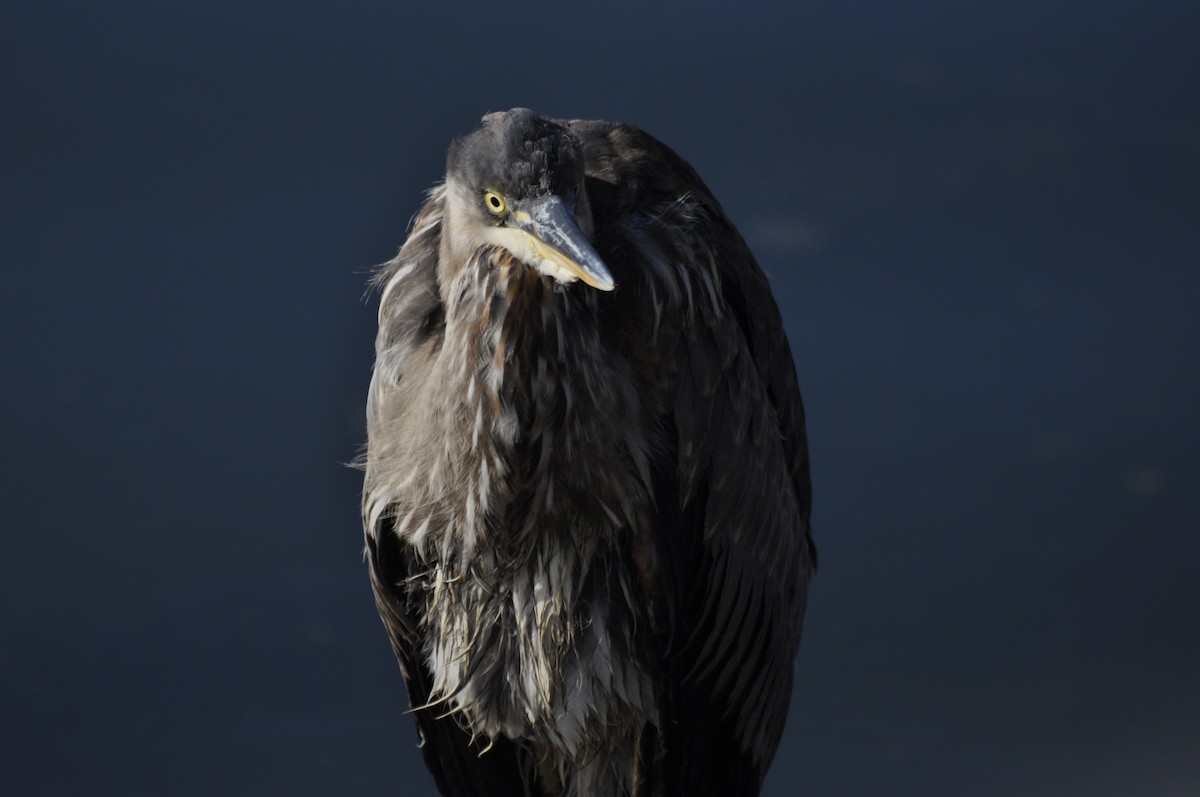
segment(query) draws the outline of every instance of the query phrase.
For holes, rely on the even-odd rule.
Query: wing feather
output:
[[[662,752],[668,777],[700,794],[756,794],[783,730],[809,580],[816,561],[809,531],[810,487],[803,411],[790,350],[768,282],[743,241],[694,170],[663,145],[635,128],[603,122],[568,122],[584,146],[589,201],[596,223],[596,244],[619,284],[611,320],[661,406],[662,445],[674,459],[674,472],[656,480],[659,524],[654,531],[662,577],[650,587],[668,604],[674,623],[665,640],[671,689]]]

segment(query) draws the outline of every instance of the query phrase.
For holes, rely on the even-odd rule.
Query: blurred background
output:
[[[0,441],[1,792],[7,795],[431,795],[397,668],[374,609],[361,554],[356,456],[372,359],[375,299],[363,296],[369,267],[392,256],[427,188],[442,176],[446,145],[486,112],[524,104],[548,115],[630,121],[662,139],[695,165],[758,253],[785,316],[808,408],[820,556],[788,730],[766,788],[767,795],[1200,795],[1200,313],[1200,8],[1193,2],[876,2],[583,4],[233,2],[9,2],[0,13]]]

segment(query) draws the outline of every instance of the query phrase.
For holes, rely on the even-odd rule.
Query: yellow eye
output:
[[[494,191],[489,190],[484,192],[484,203],[488,210],[493,214],[500,217],[506,216],[508,212],[506,200],[500,194]]]

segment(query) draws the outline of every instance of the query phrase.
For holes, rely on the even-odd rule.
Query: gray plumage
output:
[[[399,254],[375,276],[381,292],[375,371],[370,390],[363,512],[373,588],[410,692],[430,770],[446,795],[756,795],[782,732],[814,555],[808,525],[810,496],[803,414],[791,356],[767,282],[739,235],[691,167],[641,130],[602,122],[548,120],[520,109],[485,117],[480,129],[452,144],[445,183],[431,192]]]

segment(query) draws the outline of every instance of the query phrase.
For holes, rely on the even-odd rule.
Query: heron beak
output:
[[[605,291],[613,291],[615,283],[604,262],[580,229],[573,213],[558,195],[549,195],[513,202],[507,223],[528,235],[528,243],[542,262],[541,269],[563,283],[579,279],[590,286]]]

